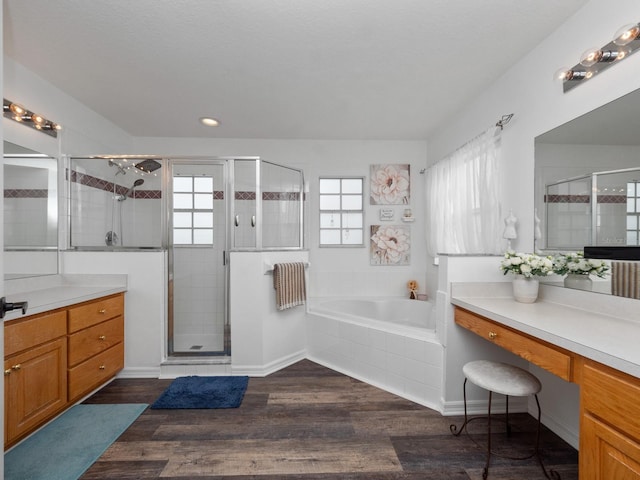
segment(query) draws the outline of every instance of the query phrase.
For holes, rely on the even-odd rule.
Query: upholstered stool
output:
[[[505,415],[507,435],[511,434],[511,428],[509,422],[509,396],[520,397],[534,395],[538,411],[536,439],[533,453],[525,457],[505,457],[517,460],[523,460],[536,457],[546,478],[560,479],[559,475],[554,471],[547,472],[541,459],[539,449],[539,444],[541,420],[541,410],[537,394],[541,389],[541,383],[534,375],[518,367],[498,362],[480,360],[470,362],[464,365],[463,370],[465,377],[463,386],[464,402],[464,422],[459,429],[454,425],[450,425],[450,430],[454,435],[459,436],[466,429],[469,422],[479,418],[487,418],[487,456],[482,478],[487,480],[491,454],[499,456],[491,450],[491,409],[493,392],[506,396],[506,408]],[[489,391],[488,410],[487,416],[468,418],[467,411],[466,386],[467,381]]]

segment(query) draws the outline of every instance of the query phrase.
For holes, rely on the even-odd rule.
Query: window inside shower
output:
[[[162,191],[161,162],[157,160],[120,158],[115,159],[93,158],[71,158],[66,175],[70,200],[70,246],[76,248],[108,249],[127,248],[162,248]]]

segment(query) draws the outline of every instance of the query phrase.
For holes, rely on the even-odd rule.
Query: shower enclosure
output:
[[[631,168],[612,171],[597,172],[552,183],[545,186],[545,221],[546,249],[561,249],[582,250],[586,245],[601,246],[640,246],[640,168]]]
[[[119,251],[124,250],[166,250],[168,268],[167,353],[169,357],[214,357],[215,361],[228,361],[231,353],[228,307],[228,263],[230,251],[293,250],[303,249],[304,182],[303,171],[264,161],[258,158],[169,158],[141,159],[119,156],[115,158],[71,158],[67,177],[70,195],[70,247],[75,249]]]

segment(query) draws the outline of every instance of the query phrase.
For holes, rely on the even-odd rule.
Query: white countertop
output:
[[[125,292],[127,288],[127,275],[79,275],[55,275],[40,277],[10,280],[5,281],[5,291],[6,301],[10,303],[28,301],[27,313],[23,315],[20,309],[5,313],[4,321],[11,320],[56,309],[110,295]]]
[[[629,299],[624,299],[584,292],[574,293],[567,290],[561,297],[556,291],[548,291],[546,296],[544,288],[541,284],[541,297],[533,304],[518,303],[512,297],[509,283],[497,284],[452,284],[451,303],[509,327],[640,378],[640,301],[632,300],[638,304],[629,303]],[[585,297],[586,294],[596,298]]]

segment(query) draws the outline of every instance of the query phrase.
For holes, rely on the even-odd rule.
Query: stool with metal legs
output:
[[[463,386],[464,402],[464,421],[460,428],[455,425],[450,425],[450,430],[455,436],[459,436],[466,429],[469,422],[481,418],[487,418],[487,456],[482,478],[486,480],[488,476],[491,455],[517,460],[523,460],[535,457],[540,465],[546,478],[554,480],[560,480],[559,474],[553,470],[547,471],[541,459],[539,447],[541,424],[541,411],[537,393],[541,390],[541,383],[534,375],[518,367],[498,362],[480,360],[470,362],[464,365],[463,370],[465,377]],[[493,393],[503,394],[506,398],[506,405],[505,416],[507,435],[511,434],[511,427],[509,421],[509,396],[515,396],[519,397],[533,395],[538,409],[536,438],[533,453],[524,457],[509,457],[497,454],[491,450],[491,409]],[[466,384],[468,380],[476,385],[489,391],[488,410],[487,417],[482,416],[469,418],[467,411]]]

